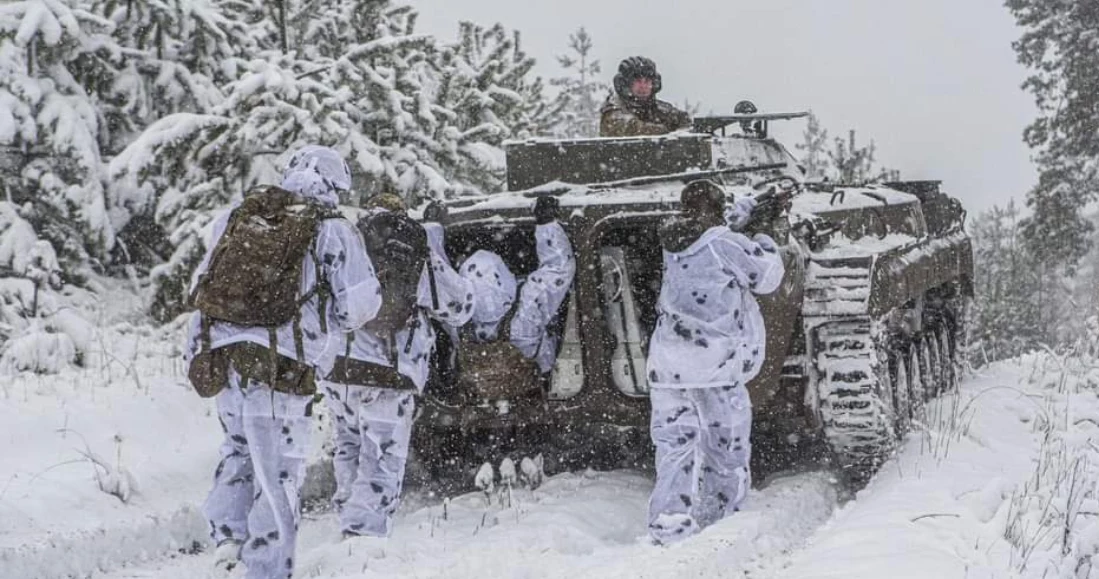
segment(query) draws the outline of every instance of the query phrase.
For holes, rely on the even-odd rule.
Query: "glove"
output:
[[[770,195],[757,203],[743,229],[746,230],[757,230],[767,226],[781,215],[784,207],[783,201],[774,195]]]
[[[750,220],[757,204],[755,197],[741,196],[736,198],[733,204],[727,204],[725,210],[725,219],[730,228],[735,231],[743,231]]]
[[[537,198],[534,207],[533,212],[536,224],[540,225],[552,222],[558,218],[559,206],[559,201],[556,197],[549,195],[545,195]]]
[[[423,220],[426,222],[431,222],[443,224],[448,216],[448,212],[447,207],[437,201],[431,201],[425,208],[423,211]]]

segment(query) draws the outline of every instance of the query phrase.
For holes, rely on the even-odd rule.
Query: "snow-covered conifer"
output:
[[[598,60],[594,58],[592,38],[582,26],[578,31],[569,36],[569,53],[557,56],[557,60],[565,72],[565,76],[555,78],[550,81],[551,86],[558,87],[559,91],[551,107],[555,111],[556,121],[553,131],[556,136],[568,138],[579,137],[594,137],[599,135],[599,121],[601,100],[609,88],[600,79],[601,68]]]
[[[277,180],[284,152],[310,142],[332,147],[346,156],[354,176],[353,204],[379,191],[393,191],[415,204],[422,200],[501,188],[503,178],[502,140],[528,134],[538,127],[540,107],[544,106],[539,82],[528,79],[533,60],[520,50],[517,36],[498,27],[463,26],[461,42],[441,48],[432,37],[415,33],[415,11],[383,0],[279,2],[263,6],[243,1],[218,3],[230,22],[251,22],[256,29],[248,41],[259,51],[235,65],[235,78],[217,85],[223,99],[213,106],[175,112],[153,122],[110,162],[110,176],[136,199],[151,199],[156,223],[166,231],[172,248],[172,258],[152,272],[158,293],[152,310],[159,320],[169,319],[182,311],[183,292],[189,272],[204,249],[204,229],[216,212],[253,185]]]
[[[813,180],[819,180],[828,176],[830,167],[830,158],[827,151],[828,139],[828,131],[822,127],[818,117],[810,112],[806,127],[803,133],[802,142],[795,145],[796,149],[801,152],[801,163],[806,173],[806,178]]]
[[[1099,4],[1091,0],[1007,0],[1006,4],[1024,33],[1014,45],[1020,63],[1031,69],[1032,73],[1022,86],[1034,95],[1040,116],[1024,131],[1024,140],[1036,151],[1040,174],[1039,183],[1028,195],[1027,204],[1034,214],[1024,225],[1024,233],[1034,249],[1046,263],[1058,264],[1072,268],[1087,252],[1091,237],[1092,225],[1084,215],[1085,208],[1099,198],[1099,53],[1096,46],[1096,32],[1099,28]]]
[[[434,91],[437,128],[435,132],[440,146],[439,160],[449,178],[459,185],[471,186],[479,191],[492,192],[502,189],[505,168],[501,145],[506,138],[529,136],[541,131],[540,106],[544,107],[540,81],[530,81],[527,77],[535,61],[522,51],[517,33],[510,33],[500,25],[486,28],[464,21],[460,26],[458,43],[443,47],[435,63],[437,74]]]
[[[120,50],[110,37],[111,24],[66,0],[29,0],[0,5],[0,144],[13,166],[4,171],[5,188],[23,218],[32,223],[38,235],[52,244],[68,275],[78,277],[90,264],[90,260],[103,256],[115,240],[107,215],[103,183],[104,116],[101,95],[108,93],[117,74],[113,64]]]

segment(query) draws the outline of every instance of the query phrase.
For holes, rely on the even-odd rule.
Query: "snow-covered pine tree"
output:
[[[0,201],[0,372],[7,374],[19,372],[54,373],[70,365],[81,365],[93,339],[95,329],[81,314],[80,306],[89,301],[89,293],[62,282],[62,270],[53,247],[49,242],[37,238],[33,226],[21,217],[14,204]]]
[[[320,57],[333,59],[340,58],[353,46],[379,39],[413,35],[417,14],[410,6],[392,4],[389,0],[305,0],[290,3],[290,28],[293,39],[290,46],[297,46],[304,58]]]
[[[96,0],[90,4],[90,10],[113,23],[113,38],[124,51],[119,63],[129,80],[116,88],[125,106],[118,119],[110,119],[110,126],[117,127],[144,123],[178,111],[207,111],[223,98],[217,86],[238,77],[241,60],[247,53],[247,44],[236,39],[245,37],[245,24],[227,19],[211,3],[182,0],[161,0],[154,2],[135,0]],[[117,136],[113,150],[121,150],[118,141],[124,144],[135,136],[133,130]]]
[[[0,5],[0,172],[0,268],[0,368],[6,371],[54,372],[69,364],[79,364],[90,341],[90,326],[70,305],[86,275],[95,270],[115,240],[108,217],[103,186],[103,148],[110,142],[103,128],[114,84],[119,78],[116,65],[121,51],[110,37],[111,25],[72,2],[30,0]]]
[[[827,149],[828,143],[828,132],[822,126],[817,116],[810,112],[801,142],[796,144],[795,148],[801,152],[801,164],[805,171],[807,180],[821,180],[828,176],[831,170],[829,153]]]
[[[566,75],[550,80],[551,86],[557,87],[559,91],[550,108],[556,112],[557,120],[553,129],[555,136],[566,138],[594,137],[599,135],[599,123],[601,100],[609,88],[600,79],[601,67],[599,61],[594,58],[592,37],[583,26],[574,33],[570,34],[568,43],[569,53],[557,55],[557,61],[564,70]]]
[[[856,184],[869,182],[872,174],[875,158],[875,146],[873,142],[866,146],[857,146],[856,141],[856,134],[854,129],[848,131],[847,141],[838,137],[834,138],[833,149],[828,154],[836,174],[838,182],[848,184]]]
[[[855,129],[848,132],[847,140],[837,137],[833,140],[833,149],[826,151],[831,167],[831,175],[837,182],[847,184],[860,184],[899,180],[900,176],[899,171],[882,167],[876,165],[876,146],[872,140],[869,145],[861,146],[857,145]]]
[[[157,223],[168,231],[173,250],[171,259],[151,272],[156,292],[152,312],[157,319],[168,320],[183,311],[184,291],[190,272],[205,248],[204,229],[215,213],[256,183],[277,181],[283,152],[309,142],[330,146],[346,154],[357,178],[357,191],[368,193],[384,189],[428,197],[445,195],[451,187],[435,162],[434,137],[424,132],[420,118],[430,112],[424,89],[431,38],[411,34],[411,11],[395,9],[377,12],[378,20],[372,28],[379,36],[366,40],[361,30],[343,29],[349,36],[338,59],[319,55],[315,49],[307,60],[295,46],[288,52],[265,50],[244,65],[240,78],[222,87],[225,99],[207,113],[175,113],[153,123],[111,163],[111,175],[117,180],[131,180],[136,187],[149,187],[155,202]],[[297,29],[288,38],[304,38]],[[367,7],[380,4],[371,0],[362,3]]]
[[[501,145],[506,138],[521,138],[539,134],[547,129],[546,106],[540,79],[528,79],[534,60],[521,49],[518,32],[509,32],[499,24],[486,28],[464,21],[460,26],[459,39],[455,45],[442,47],[434,64],[437,78],[434,90],[437,127],[434,132],[441,147],[439,158],[449,179],[457,186],[482,192],[494,192],[502,189],[505,169]]]
[[[1023,226],[1028,242],[1047,263],[1065,266],[1068,272],[1088,250],[1093,226],[1083,214],[1089,203],[1099,200],[1099,53],[1097,35],[1099,28],[1099,4],[1092,0],[1006,0],[1005,4],[1024,32],[1014,45],[1019,61],[1033,72],[1022,86],[1034,95],[1040,116],[1024,131],[1024,141],[1035,150],[1040,173],[1039,184],[1028,194],[1027,203],[1033,214]]]
[[[111,151],[119,151],[153,122],[169,114],[180,112],[207,113],[225,99],[219,87],[239,77],[247,56],[257,49],[249,40],[247,23],[224,16],[216,3],[184,0],[145,1],[141,0],[96,0],[90,8],[114,24],[113,36],[123,50],[119,66],[121,81],[115,83],[106,126],[110,129]],[[133,175],[110,183],[108,199],[112,225],[119,234],[113,263],[139,266],[143,270],[163,261],[171,253],[165,232],[157,226],[154,217],[157,188],[149,183],[139,185]]]
[[[1099,234],[1094,233],[1099,230],[1099,212],[1093,212],[1087,218],[1094,226],[1089,252],[1080,260],[1079,267],[1072,281],[1074,290],[1072,302],[1075,306],[1072,318],[1075,322],[1076,338],[1083,341],[1092,355],[1099,356],[1099,291],[1095,290],[1099,287]]]
[[[1038,280],[1032,267],[1032,259],[1023,243],[1021,232],[1021,213],[1012,200],[1006,207],[995,207],[977,216],[970,227],[974,252],[975,271],[974,279],[975,301],[972,321],[974,325],[972,335],[975,341],[971,358],[988,362],[1015,356],[1038,346],[1045,339],[1039,320],[1043,317],[1039,310],[1042,306],[1036,299]]]
[[[0,5],[0,144],[19,158],[14,174],[5,171],[8,199],[19,207],[21,216],[33,225],[38,235],[52,243],[68,278],[78,279],[94,260],[104,255],[114,242],[104,199],[102,150],[103,102],[100,91],[109,92],[118,74],[113,62],[120,50],[110,37],[110,24],[64,0],[31,0]]]
[[[195,262],[204,250],[204,229],[215,213],[252,185],[277,179],[283,152],[310,142],[330,146],[346,155],[354,173],[356,200],[381,191],[394,191],[414,203],[468,191],[498,188],[503,179],[499,142],[538,127],[542,85],[528,78],[533,61],[519,49],[518,38],[501,28],[464,27],[462,43],[440,48],[432,37],[415,34],[415,11],[383,0],[283,0],[269,5],[248,0],[223,0],[218,5],[229,20],[248,23],[254,31],[250,41],[257,51],[242,67],[238,78],[219,86],[225,100],[208,110],[179,112],[155,121],[111,163],[111,176],[147,193],[154,200],[156,222],[168,232],[174,254],[152,273],[156,294],[152,310],[156,319],[167,320],[182,312],[184,287]],[[440,91],[447,82],[453,90]]]

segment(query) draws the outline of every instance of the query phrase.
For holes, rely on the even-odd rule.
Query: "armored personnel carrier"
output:
[[[792,194],[789,210],[765,229],[782,247],[787,272],[780,290],[760,300],[768,330],[767,357],[762,373],[749,385],[757,429],[788,445],[811,440],[824,441],[839,466],[861,477],[873,472],[891,452],[926,400],[956,385],[966,306],[971,295],[972,253],[960,202],[941,192],[937,181],[899,182],[877,185],[808,183],[788,150],[767,135],[767,124],[804,113],[743,115],[695,119],[694,131],[663,136],[515,142],[506,146],[508,192],[450,201],[447,227],[447,249],[457,262],[477,249],[495,250],[519,276],[536,268],[531,210],[537,196],[554,195],[559,199],[562,220],[576,253],[577,273],[572,290],[557,317],[561,345],[556,365],[541,392],[482,390],[475,375],[442,372],[429,390],[418,426],[427,452],[452,453],[441,441],[478,434],[508,438],[520,429],[536,427],[547,437],[635,435],[614,442],[623,453],[647,450],[648,394],[645,365],[648,338],[655,322],[662,263],[657,231],[662,220],[676,213],[683,183],[706,177],[724,186],[730,199],[741,195]]]

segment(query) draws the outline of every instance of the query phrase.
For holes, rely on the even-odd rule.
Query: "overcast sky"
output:
[[[748,97],[764,111],[813,109],[832,136],[856,129],[860,140],[874,139],[880,164],[899,169],[906,179],[941,179],[947,191],[962,198],[972,213],[1023,196],[1037,179],[1029,151],[1021,141],[1021,130],[1036,115],[1031,98],[1018,87],[1027,73],[1016,61],[1010,44],[1019,34],[1001,0],[684,0],[652,2],[626,0],[410,0],[420,13],[420,30],[447,39],[455,37],[459,19],[488,25],[497,22],[521,31],[525,50],[540,61],[536,72],[548,78],[560,74],[554,56],[565,51],[568,35],[582,25],[591,33],[608,83],[620,59],[637,54],[653,57],[664,79],[661,97],[679,104],[685,99],[701,103],[703,112],[730,112],[736,101]],[[791,149],[805,122],[797,120],[786,143]]]

